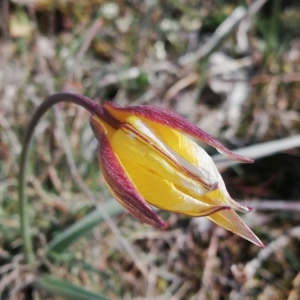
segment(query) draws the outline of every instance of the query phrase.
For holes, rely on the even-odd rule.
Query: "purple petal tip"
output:
[[[255,209],[249,206],[246,206],[250,213],[251,212],[254,210]]]

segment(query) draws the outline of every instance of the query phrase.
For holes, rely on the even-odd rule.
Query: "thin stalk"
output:
[[[25,134],[20,158],[19,183],[18,187],[19,201],[19,209],[21,233],[23,241],[23,248],[26,262],[30,265],[33,266],[35,260],[32,242],[31,238],[30,225],[28,213],[28,202],[26,192],[26,177],[28,165],[29,152],[33,137],[34,131],[43,115],[54,105],[61,102],[71,102],[87,109],[92,114],[100,115],[102,118],[106,118],[106,113],[101,106],[90,99],[80,95],[68,93],[60,93],[47,97],[43,103],[37,108],[31,119]]]

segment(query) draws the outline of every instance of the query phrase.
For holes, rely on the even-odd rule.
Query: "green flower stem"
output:
[[[44,114],[54,105],[61,102],[70,102],[86,108],[90,113],[98,115],[102,117],[105,116],[105,112],[101,106],[90,99],[83,96],[69,93],[60,93],[47,97],[45,100],[36,110],[29,124],[25,134],[20,160],[19,181],[18,189],[19,197],[19,209],[21,233],[23,241],[23,248],[26,262],[30,265],[33,266],[35,260],[31,235],[29,218],[28,211],[28,202],[26,192],[26,176],[28,165],[29,152],[36,126]]]

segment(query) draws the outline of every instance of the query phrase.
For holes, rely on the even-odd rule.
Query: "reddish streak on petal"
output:
[[[218,141],[189,121],[182,117],[169,110],[150,105],[140,106],[135,106],[123,108],[111,102],[107,102],[102,106],[113,115],[113,112],[122,112],[129,115],[133,115],[156,123],[164,125],[187,134],[217,149],[224,155],[233,160],[234,160],[246,163],[253,163],[254,160],[236,154],[231,151]]]
[[[100,144],[99,148],[98,157],[101,169],[104,177],[113,194],[116,198],[133,216],[146,223],[152,226],[159,227],[164,227],[165,223],[151,208],[141,196],[125,172],[111,146],[110,142],[106,134],[103,126],[95,116],[92,116],[90,121],[93,128],[93,130],[98,129],[100,133],[98,136]]]

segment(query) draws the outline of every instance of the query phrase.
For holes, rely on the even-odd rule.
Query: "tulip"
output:
[[[98,157],[101,170],[106,183],[111,193],[133,216],[150,225],[157,227],[164,227],[165,223],[149,204],[163,210],[179,213],[195,217],[207,217],[213,222],[261,247],[265,246],[241,219],[235,211],[248,212],[252,210],[240,204],[232,199],[226,189],[224,182],[213,161],[206,151],[193,141],[189,136],[215,148],[230,159],[248,163],[254,161],[233,153],[212,137],[190,122],[171,111],[153,106],[136,106],[125,108],[119,106],[111,102],[106,102],[101,108],[101,113],[95,113],[91,115],[90,124],[99,143]]]

